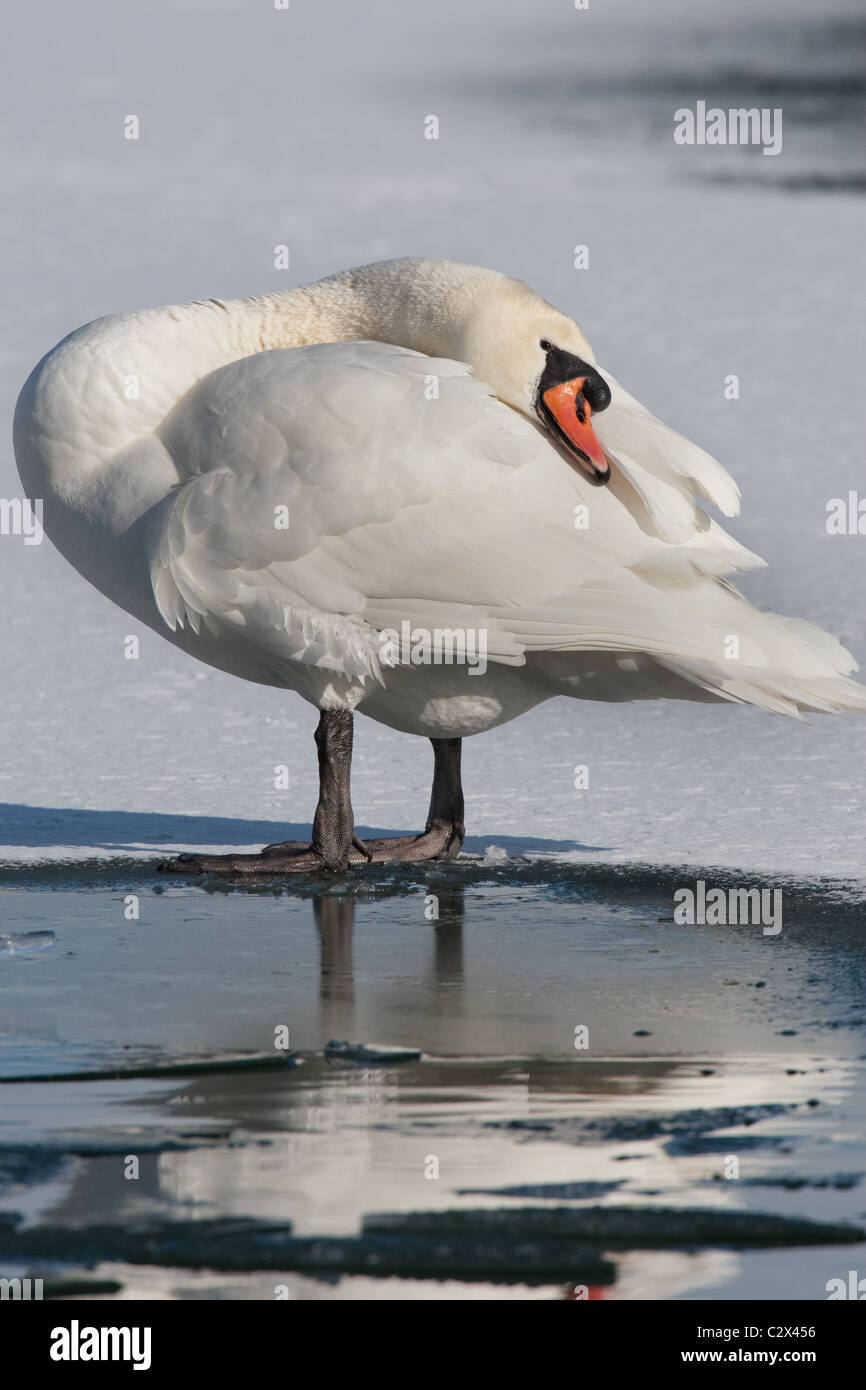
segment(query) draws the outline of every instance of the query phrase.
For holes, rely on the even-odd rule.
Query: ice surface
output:
[[[211,295],[231,296],[302,283],[345,266],[400,253],[449,256],[495,266],[519,276],[581,319],[599,356],[651,409],[718,455],[743,485],[743,516],[731,529],[772,563],[744,585],[756,603],[817,620],[866,657],[865,537],[826,535],[825,502],[862,484],[866,417],[862,349],[863,150],[855,135],[859,96],[851,73],[863,24],[854,0],[814,6],[770,1],[701,7],[680,0],[591,6],[440,0],[434,8],[384,0],[366,5],[218,6],[165,0],[135,9],[99,0],[74,8],[52,1],[18,11],[0,88],[11,136],[4,175],[5,286],[1,301],[0,403],[7,419],[31,365],[68,330],[102,313]],[[52,548],[0,537],[4,632],[0,855],[12,860],[251,846],[306,832],[315,802],[314,712],[297,698],[199,668],[87,587]],[[469,844],[602,860],[703,865],[864,879],[866,722],[849,716],[799,725],[750,710],[667,704],[608,707],[558,700],[465,747]],[[359,720],[353,794],[360,831],[418,828],[427,806],[431,757],[422,743]],[[777,159],[746,150],[676,150],[670,137],[673,108],[699,98],[785,107],[785,147]],[[10,448],[0,464],[0,496],[21,495]],[[274,791],[274,766],[291,765],[290,791]],[[140,115],[141,140],[122,139],[126,114]],[[123,637],[140,635],[140,660],[124,660]],[[290,271],[274,270],[273,247],[290,246]],[[573,269],[575,244],[590,246],[590,270]],[[440,140],[423,140],[426,114],[439,114]],[[574,765],[590,767],[590,789],[574,791]],[[740,400],[724,400],[723,378],[740,376]]]

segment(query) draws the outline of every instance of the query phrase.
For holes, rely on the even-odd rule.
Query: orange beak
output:
[[[541,394],[542,412],[555,437],[576,457],[594,482],[606,482],[610,475],[609,464],[591,426],[591,408],[584,394],[585,377],[581,376],[553,386]]]

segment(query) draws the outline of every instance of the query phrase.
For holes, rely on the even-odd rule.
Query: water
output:
[[[863,1264],[863,1244],[847,1245],[846,1228],[865,1222],[862,902],[829,885],[784,885],[786,920],[777,939],[753,927],[686,927],[672,921],[673,875],[492,858],[428,870],[383,869],[356,878],[246,887],[157,879],[142,862],[6,869],[0,876],[0,921],[9,939],[40,933],[41,950],[0,955],[0,1263],[48,1279],[115,1280],[121,1297],[273,1298],[278,1287],[299,1298],[574,1297],[574,1285],[596,1297],[823,1298],[826,1281]],[[743,1212],[759,1248],[740,1250]],[[333,1041],[390,1049],[383,1053],[327,1048]],[[819,1244],[803,1220],[828,1226]],[[536,1224],[552,1208],[558,1213],[540,1235]],[[762,1236],[757,1215],[778,1219]]]
[[[551,47],[545,28],[523,38],[519,61],[506,61],[483,79],[469,83],[479,112],[515,112],[538,142],[568,140],[577,166],[592,171],[593,183],[651,175],[669,182],[688,180],[797,193],[863,193],[866,188],[862,133],[866,109],[866,85],[861,58],[866,20],[852,7],[834,6],[835,13],[788,5],[774,15],[768,4],[737,14],[735,6],[713,8],[667,2],[663,5],[631,7],[627,16],[621,3],[580,17],[561,15],[560,43]],[[684,107],[693,110],[698,99],[709,108],[763,108],[781,111],[781,148],[778,156],[763,156],[759,146],[683,146],[673,144],[674,111]]]

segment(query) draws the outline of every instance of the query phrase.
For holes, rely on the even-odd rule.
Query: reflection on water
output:
[[[334,1038],[349,1039],[354,1021],[353,935],[356,905],[355,897],[327,895],[313,896],[313,913],[320,940],[320,989],[322,1030]],[[460,1006],[463,977],[463,929],[465,908],[463,886],[453,883],[436,893],[437,920],[431,924],[431,947],[428,977],[427,1005],[430,1012],[450,1015]]]
[[[516,1297],[568,1297],[570,1247],[521,1235],[532,1210],[641,1210],[658,1207],[851,1223],[863,1210],[862,903],[844,893],[799,886],[778,939],[747,928],[680,928],[671,919],[672,872],[577,871],[568,865],[462,863],[412,875],[386,872],[348,886],[328,882],[243,889],[170,883],[154,893],[141,866],[102,868],[90,893],[47,872],[54,890],[0,886],[10,931],[55,931],[54,950],[4,958],[0,970],[0,1175],[0,1211],[21,1212],[73,1244],[97,1224],[126,1233],[138,1222],[192,1222],[205,1241],[225,1218],[244,1218],[245,1241],[257,1241],[255,1222],[290,1222],[284,1277],[296,1297],[382,1297],[366,1264],[401,1274],[389,1296],[440,1298],[448,1287]],[[672,1214],[669,1249],[648,1253],[599,1245],[581,1280],[604,1297],[751,1296],[768,1277],[788,1296],[811,1297],[840,1261],[831,1244],[787,1260],[773,1235],[765,1251],[685,1250]],[[273,1277],[255,1273],[250,1269],[223,1276],[136,1269],[120,1258],[123,1289],[202,1297],[273,1297]],[[390,1238],[368,1226],[375,1214],[471,1213],[509,1212],[502,1238],[458,1234],[438,1242],[440,1283],[429,1282],[430,1238],[411,1227]],[[324,1055],[329,1039],[421,1049],[421,1061],[365,1065]],[[171,1245],[179,1262],[210,1263],[184,1234]],[[136,874],[140,920],[126,922],[121,906]],[[322,1263],[355,1271],[336,1285],[312,1277]],[[280,1028],[289,1028],[295,1065],[273,1047]],[[528,1243],[524,1279],[512,1269],[518,1242]],[[736,1184],[724,1176],[731,1155],[741,1164]],[[231,1059],[240,1052],[260,1059],[254,1068]],[[123,1163],[138,1158],[138,1177],[129,1180]]]

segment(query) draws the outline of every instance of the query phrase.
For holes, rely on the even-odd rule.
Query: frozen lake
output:
[[[295,5],[288,13],[159,4],[121,20],[106,1],[94,0],[81,13],[21,14],[22,44],[39,44],[38,70],[14,65],[3,93],[20,127],[6,175],[19,266],[1,305],[0,405],[7,418],[31,365],[68,330],[102,313],[211,295],[241,295],[308,281],[341,267],[406,253],[472,260],[514,273],[581,320],[602,363],[659,416],[715,453],[742,484],[744,513],[729,528],[771,564],[742,581],[757,605],[814,620],[839,636],[862,662],[866,651],[862,535],[828,536],[826,503],[859,485],[866,417],[862,380],[863,287],[850,265],[865,230],[856,56],[863,22],[853,1],[837,0],[820,11],[765,0],[760,24],[744,0],[701,19],[685,0],[645,7],[629,1],[579,12],[551,3],[530,22],[523,4],[441,5],[426,18],[391,0],[358,11],[344,5],[336,42],[330,10]],[[314,712],[296,697],[201,668],[95,593],[52,548],[0,538],[7,660],[1,677],[7,720],[0,764],[0,847],[8,860],[267,842],[276,822],[309,825],[315,804]],[[751,709],[658,704],[608,706],[559,700],[465,746],[467,825],[471,835],[591,850],[591,858],[863,878],[865,721],[849,716],[798,725]],[[429,797],[429,749],[362,718],[356,738],[354,801],[361,824],[416,829]],[[672,113],[686,101],[746,102],[762,84],[787,121],[782,154],[764,159],[759,149],[674,146]],[[111,44],[113,59],[82,86],[68,70],[67,53]],[[121,115],[142,106],[141,140],[123,140]],[[20,492],[10,452],[0,463],[0,493]],[[424,140],[423,116],[439,114],[440,140]],[[289,791],[274,791],[274,766],[289,765]],[[327,46],[330,84],[324,89],[315,56]],[[290,270],[274,269],[274,246],[289,246]],[[589,768],[589,790],[574,791],[574,766]],[[575,245],[589,247],[589,269],[574,269]],[[739,400],[724,399],[727,374],[739,376]],[[139,638],[139,659],[125,659],[127,636]]]

